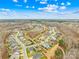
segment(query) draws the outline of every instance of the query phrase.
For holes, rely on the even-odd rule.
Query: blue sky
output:
[[[79,19],[79,0],[0,0],[0,19]]]

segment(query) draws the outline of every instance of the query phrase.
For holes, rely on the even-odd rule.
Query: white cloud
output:
[[[79,14],[79,10],[75,11],[74,10],[73,14]]]
[[[29,6],[26,6],[26,8],[29,8]]]
[[[71,5],[71,3],[69,2],[67,2],[67,5]]]
[[[16,6],[21,7],[22,7],[22,5],[16,4]]]
[[[35,6],[32,6],[32,8],[35,8]]]
[[[16,13],[14,10],[6,9],[2,9],[2,11],[0,11],[0,15],[7,16],[14,16],[15,12]]]
[[[37,1],[49,1],[47,0],[34,0]]]
[[[61,5],[65,5],[66,4],[62,2]]]
[[[54,0],[57,1],[59,0]]]
[[[27,1],[28,0],[24,0],[25,4]]]
[[[10,9],[2,8],[1,8],[0,10],[3,11],[8,11],[9,13]]]
[[[13,2],[19,2],[19,0],[13,0]],[[24,3],[28,2],[26,1],[28,0],[23,0]]]
[[[0,12],[0,19],[62,19],[60,20],[68,19],[66,20],[71,19],[79,19],[79,14],[75,14],[71,13],[74,11],[70,12],[71,11],[64,12],[61,14],[62,13],[58,14],[59,13],[55,14],[57,13],[53,13],[39,12],[40,13],[36,12],[19,12],[13,11],[15,12],[11,11],[10,13]],[[63,15],[62,16],[62,14],[63,14]],[[53,16],[53,17],[52,18],[52,16]]]
[[[61,10],[65,10],[66,8],[66,6],[60,6],[59,10],[60,9]]]
[[[6,16],[8,15],[8,13],[4,11],[3,11],[1,12],[0,13],[1,15]]]
[[[40,1],[40,4],[47,4],[47,1]]]
[[[18,2],[18,0],[13,0],[13,2]]]
[[[47,7],[42,8],[38,8],[38,10],[42,10],[48,12],[52,12],[57,10],[58,6],[54,4],[53,5],[49,4],[48,3]]]

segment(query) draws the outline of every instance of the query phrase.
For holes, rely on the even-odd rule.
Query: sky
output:
[[[0,19],[79,19],[79,0],[0,0]]]

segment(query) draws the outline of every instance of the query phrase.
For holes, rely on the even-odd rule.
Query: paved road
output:
[[[19,32],[18,32],[14,38],[15,38],[16,42],[20,45],[22,45],[20,46],[24,49],[23,50],[24,59],[28,59],[27,53],[26,50],[25,46],[26,47],[20,40],[19,40],[17,36],[18,36]]]

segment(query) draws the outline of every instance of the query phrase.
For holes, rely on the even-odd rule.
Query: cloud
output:
[[[48,12],[52,12],[57,10],[58,6],[54,4],[53,5],[49,4],[48,3],[47,7],[42,8],[38,8],[38,10],[40,10]]]
[[[0,9],[1,11],[5,11],[9,12],[10,10],[11,9],[2,8]]]
[[[59,10],[60,9],[61,10],[65,10],[66,8],[66,6],[60,6]]]
[[[54,0],[57,1],[59,0]]]
[[[26,8],[29,8],[29,6],[26,6]]]
[[[27,1],[28,0],[24,0],[25,4]]]
[[[16,4],[16,6],[21,7],[22,7],[22,5]]]
[[[70,12],[71,11],[66,12],[62,12],[62,15],[61,13],[57,14],[59,13],[53,13],[39,12],[21,12],[13,11],[15,12],[11,11],[11,12],[6,14],[5,12],[1,12],[0,10],[0,19],[68,19],[66,20],[71,19],[79,19],[79,14],[75,14],[71,13],[74,11]]]
[[[10,12],[2,11],[0,11],[0,19],[23,19],[28,17],[25,12],[19,12],[12,10]]]
[[[26,8],[33,8],[34,10],[35,6],[26,6]]]
[[[18,0],[13,0],[13,2],[18,2]]]
[[[7,16],[9,14],[7,12],[3,11],[1,12],[0,13],[2,15]]]
[[[3,11],[0,11],[0,15],[7,16],[9,16],[10,17],[15,15],[17,13],[13,10],[7,9],[2,8],[4,9],[0,9],[1,10]]]
[[[62,2],[61,5],[65,5],[66,4]]]
[[[75,11],[74,10],[73,14],[79,14],[79,10]]]
[[[35,8],[35,6],[32,6],[32,8]]]
[[[67,2],[67,5],[71,5],[71,3],[69,2]]]
[[[40,4],[47,4],[47,1],[40,1]]]

